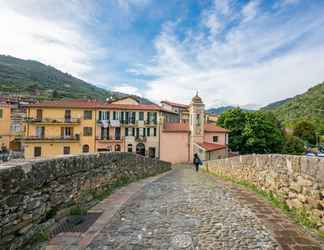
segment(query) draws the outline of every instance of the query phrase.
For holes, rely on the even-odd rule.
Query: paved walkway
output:
[[[195,173],[192,168],[179,168],[160,177],[151,178],[141,182],[133,184],[117,192],[97,206],[94,210],[99,210],[105,212],[85,234],[62,234],[53,239],[47,249],[103,249],[108,250],[112,249],[129,250],[159,249],[167,250],[186,249],[190,250],[221,249],[321,249],[320,243],[309,237],[297,226],[293,224],[276,210],[253,194],[227,184],[203,172]]]

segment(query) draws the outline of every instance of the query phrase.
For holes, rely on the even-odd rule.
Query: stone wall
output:
[[[205,165],[209,171],[217,175],[230,177],[237,180],[244,180],[254,184],[260,189],[271,192],[285,201],[290,208],[304,209],[310,214],[313,220],[317,222],[317,226],[319,230],[324,232],[324,159],[312,157],[281,155],[245,155],[231,158],[215,160],[206,162]]]
[[[128,153],[99,153],[97,154],[89,154],[56,158],[45,160],[23,161],[13,161],[0,165],[0,249],[21,249],[41,231],[45,227],[53,223],[61,211],[66,211],[70,207],[76,204],[81,204],[83,195],[93,193],[89,191],[103,191],[108,190],[122,182],[129,182],[164,172],[170,169],[171,165],[169,163]],[[87,195],[87,202],[95,198]]]

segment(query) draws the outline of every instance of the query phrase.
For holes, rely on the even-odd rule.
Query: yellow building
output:
[[[111,102],[107,102],[80,100],[48,101],[29,105],[27,109],[26,132],[23,142],[24,154],[27,159],[39,157],[47,158],[59,155],[68,154],[91,153],[101,151],[122,151],[135,152],[153,157],[159,157],[159,133],[160,106],[153,104],[141,104],[135,98],[127,97]]]
[[[5,146],[8,150],[10,146],[10,142],[12,141],[13,137],[12,133],[11,132],[11,109],[10,105],[6,104],[0,104],[0,147],[3,146]]]

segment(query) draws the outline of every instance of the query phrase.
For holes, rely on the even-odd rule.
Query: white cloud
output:
[[[191,30],[185,38],[180,40],[176,34],[177,25],[168,23],[155,42],[156,54],[151,64],[141,66],[136,72],[155,78],[147,84],[147,88],[143,95],[156,101],[165,99],[188,103],[197,89],[208,106],[215,106],[227,104],[232,105],[265,105],[271,102],[292,96],[301,93],[314,84],[324,81],[324,63],[322,59],[324,55],[324,34],[319,32],[324,22],[323,12],[304,13],[296,18],[281,18],[278,13],[272,14],[258,12],[258,2],[250,2],[241,9],[239,24],[222,34],[221,40],[216,36],[212,37],[199,31]],[[253,22],[247,22],[246,17],[253,18]],[[202,25],[205,20],[206,16],[202,16]]]
[[[0,28],[1,32],[0,47],[0,54],[6,54],[25,59],[34,59],[53,66],[65,72],[68,72],[79,77],[85,78],[91,71],[95,69],[93,61],[101,55],[105,50],[96,45],[95,39],[84,30],[83,25],[89,24],[93,18],[94,10],[87,1],[38,1],[34,0],[24,1],[18,1],[14,0],[10,1],[0,0]]]
[[[139,89],[135,87],[128,84],[120,84],[117,86],[113,87],[112,91],[121,92],[126,94],[133,95],[142,96],[142,95],[139,90]]]
[[[256,17],[257,13],[258,5],[260,4],[259,0],[252,0],[247,4],[245,5],[242,11],[242,13],[244,20],[242,21],[246,22],[250,21]]]

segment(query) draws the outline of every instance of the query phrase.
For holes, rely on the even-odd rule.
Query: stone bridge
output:
[[[203,249],[324,249],[323,240],[314,232],[296,224],[279,210],[254,193],[201,170],[197,174],[191,165],[176,165],[171,171],[168,163],[140,157],[125,153],[119,154],[105,154],[71,157],[28,163],[0,168],[1,197],[1,230],[0,249],[26,249],[30,247],[37,249],[161,249],[169,250],[184,249],[190,250]],[[290,167],[288,171],[301,171],[304,158],[290,158],[271,156],[249,156],[209,162],[205,168],[218,175],[248,180],[261,188],[266,188],[280,196],[284,178],[287,181],[285,187],[294,192],[296,196],[286,196],[286,201],[298,199],[298,194],[302,194],[306,187],[323,192],[323,179],[311,178],[311,175],[301,172],[289,182],[291,172],[285,178],[285,166]],[[79,226],[62,228],[58,232],[56,225],[69,214],[62,212],[76,203],[89,209],[85,219]],[[117,189],[109,196],[82,191],[107,187],[107,183],[114,183],[122,179],[126,183],[133,182],[128,185]],[[35,238],[26,236],[32,232],[39,235],[40,228],[55,228],[44,243],[35,242]],[[322,195],[320,193],[317,210],[320,211],[317,228],[321,227],[323,216]],[[34,183],[18,183],[19,177],[21,181],[33,178]],[[301,188],[299,192],[292,188],[296,181]],[[305,201],[300,201],[300,207],[307,207],[307,196]],[[23,217],[27,217],[28,211],[32,219],[24,223]],[[323,162],[316,160],[318,170]],[[100,202],[93,202],[97,197],[102,197]],[[297,176],[301,176],[305,182],[301,183]],[[279,176],[273,173],[280,169]],[[30,239],[34,239],[33,245],[30,244]],[[54,207],[59,208],[54,214]],[[276,164],[269,165],[270,160]],[[266,164],[266,171],[262,164]],[[12,196],[16,197],[8,202]],[[24,187],[26,190],[17,190]],[[4,197],[5,191],[8,197]]]

